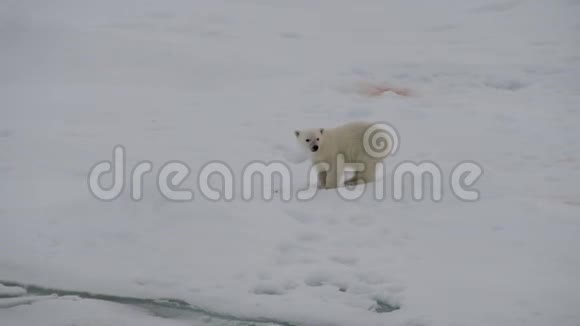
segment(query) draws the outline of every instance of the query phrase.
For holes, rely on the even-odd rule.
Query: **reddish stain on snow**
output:
[[[362,95],[374,97],[382,95],[385,93],[390,92],[394,93],[400,96],[408,97],[413,95],[410,89],[404,88],[394,87],[381,85],[363,84],[364,85],[359,85],[358,90],[358,94]]]

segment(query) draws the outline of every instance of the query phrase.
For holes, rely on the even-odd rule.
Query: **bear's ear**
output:
[[[322,127],[320,130],[321,135],[322,133],[323,135],[324,130]]]
[[[300,132],[298,130],[295,130],[294,132],[297,138],[298,136],[299,138]]]

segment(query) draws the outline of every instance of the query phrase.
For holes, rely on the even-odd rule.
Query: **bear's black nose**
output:
[[[319,149],[318,145],[314,145],[312,148],[312,151],[315,152]]]

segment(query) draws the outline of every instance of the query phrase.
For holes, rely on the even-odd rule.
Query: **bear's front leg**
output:
[[[376,164],[369,164],[364,172],[362,173],[361,178],[365,183],[374,183],[376,180],[376,168],[377,170]]]
[[[325,186],[326,189],[332,189],[337,188],[338,182],[338,178],[337,171],[336,167],[332,167],[328,172],[326,175],[326,179]]]
[[[324,189],[326,186],[327,171],[322,171],[318,173],[318,189]]]
[[[364,180],[362,179],[361,178],[361,173],[360,171],[356,171],[354,174],[354,176],[344,182],[345,185],[348,186],[356,186],[361,180],[364,184]]]

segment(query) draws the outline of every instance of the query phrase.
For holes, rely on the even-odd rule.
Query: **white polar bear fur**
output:
[[[352,178],[344,182],[345,185],[354,185],[360,182],[365,183],[370,183],[375,181],[376,169],[377,164],[382,161],[384,157],[375,158],[367,153],[364,146],[364,134],[374,123],[357,121],[348,123],[334,128],[317,128],[300,130],[296,130],[295,134],[299,144],[307,151],[311,154],[311,160],[318,172],[318,187],[325,189],[337,188],[340,179],[344,173],[344,168],[352,167],[357,168],[352,164],[361,163],[365,166],[363,171],[356,171]],[[339,156],[342,156],[344,164],[341,165]],[[319,163],[324,163],[328,164],[326,168]],[[317,145],[319,150],[313,152]]]

